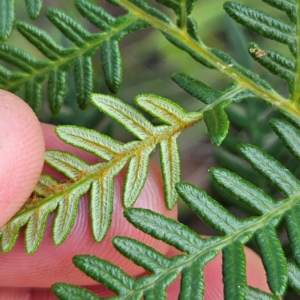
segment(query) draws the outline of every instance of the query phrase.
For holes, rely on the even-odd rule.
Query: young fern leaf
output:
[[[288,262],[283,253],[276,231],[276,227],[282,219],[286,219],[291,212],[299,206],[299,182],[281,165],[262,150],[250,145],[241,145],[240,151],[253,167],[287,196],[284,200],[273,200],[261,190],[232,172],[219,168],[212,168],[210,171],[213,178],[220,187],[225,189],[239,200],[257,212],[259,216],[239,220],[203,191],[190,184],[184,183],[177,183],[176,188],[178,193],[187,205],[203,220],[213,228],[221,233],[222,237],[214,237],[203,239],[184,225],[146,209],[132,208],[125,210],[124,215],[130,223],[139,229],[155,238],[165,242],[186,254],[168,258],[162,255],[152,248],[130,238],[124,237],[115,237],[112,242],[117,250],[136,264],[142,267],[151,274],[138,279],[130,277],[111,263],[93,256],[84,255],[75,257],[74,262],[77,267],[99,283],[103,283],[118,295],[114,299],[140,299],[150,297],[157,299],[166,299],[166,287],[170,285],[177,276],[181,273],[181,289],[179,297],[185,299],[203,299],[204,286],[203,269],[205,264],[211,260],[221,251],[223,252],[223,272],[224,294],[225,299],[280,299],[283,295],[288,283],[298,291],[300,284],[299,278],[300,270],[298,263]],[[246,278],[246,261],[243,247],[250,239],[255,236],[265,266],[271,295],[247,285]],[[282,122],[280,137],[287,144],[300,142],[300,135],[289,137],[288,132],[296,129],[285,121],[273,119],[272,124],[276,124],[277,129]],[[66,284],[58,283],[53,286],[54,293],[61,299],[67,299],[68,293],[84,293],[77,287]],[[291,242],[295,252],[299,251],[299,244]],[[290,226],[287,221],[287,231]]]
[[[47,17],[74,45],[74,47],[65,48],[56,43],[46,32],[30,24],[23,22],[17,22],[16,26],[19,32],[48,59],[38,61],[25,51],[13,46],[0,45],[0,59],[9,64],[17,67],[21,71],[15,71],[10,74],[6,71],[0,72],[0,88],[15,92],[25,87],[25,101],[38,113],[42,99],[42,95],[39,91],[43,82],[49,77],[48,90],[48,97],[50,109],[53,114],[58,114],[64,102],[66,91],[66,76],[70,68],[74,65],[74,74],[76,85],[76,96],[79,107],[83,109],[87,107],[93,88],[93,74],[92,57],[97,50],[102,47],[102,62],[105,79],[110,90],[114,93],[118,93],[122,79],[122,69],[121,56],[118,43],[129,33],[148,26],[146,22],[131,14],[115,18],[110,15],[102,8],[91,3],[87,0],[75,0],[76,7],[83,16],[102,31],[101,33],[90,33],[80,24],[60,9],[47,9]],[[31,95],[36,92],[36,99]],[[26,1],[33,4],[33,0]],[[8,1],[11,6],[13,1]]]
[[[113,210],[114,188],[114,178],[124,167],[128,163],[123,192],[123,205],[130,208],[137,199],[145,183],[148,171],[149,157],[156,147],[160,145],[166,205],[170,209],[174,207],[178,196],[175,189],[175,184],[180,181],[180,161],[176,139],[182,131],[200,121],[203,117],[201,112],[195,112],[188,113],[170,100],[151,94],[142,94],[137,96],[135,100],[138,105],[162,121],[165,125],[155,126],[150,122],[137,110],[113,96],[93,94],[92,103],[103,112],[122,124],[125,128],[139,139],[125,144],[120,144],[107,136],[96,131],[74,126],[58,126],[56,132],[62,140],[74,146],[94,154],[105,161],[90,165],[72,154],[54,150],[46,151],[45,162],[66,176],[67,180],[59,183],[49,176],[42,175],[34,192],[22,209],[0,230],[0,234],[2,238],[2,250],[6,252],[11,250],[16,241],[19,229],[26,225],[26,249],[28,253],[32,253],[36,250],[42,239],[47,218],[50,212],[58,209],[54,224],[53,235],[53,240],[56,245],[61,244],[69,234],[74,224],[81,196],[90,191],[90,210],[93,238],[99,242],[104,238],[110,226]]]
[[[15,1],[13,0],[4,0],[1,2],[0,19],[0,41],[5,41],[10,35],[13,29],[13,26],[15,22]],[[25,0],[28,16],[32,19],[37,19],[39,16],[42,10],[42,6],[43,0]]]

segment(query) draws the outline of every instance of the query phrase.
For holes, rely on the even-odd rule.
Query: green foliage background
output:
[[[250,101],[244,103],[232,104],[227,110],[231,124],[230,132],[220,149],[216,149],[208,140],[204,122],[188,130],[184,135],[179,138],[179,144],[182,162],[182,180],[196,185],[207,191],[237,217],[242,218],[253,215],[244,205],[239,203],[231,196],[210,182],[207,169],[212,166],[223,166],[237,173],[263,189],[275,199],[281,195],[265,181],[253,176],[254,172],[237,157],[236,145],[242,142],[248,142],[265,150],[287,166],[295,176],[299,175],[300,170],[295,161],[280,143],[268,124],[270,118],[278,115],[273,109],[256,100]],[[171,79],[172,73],[179,72],[186,73],[199,79],[217,90],[223,90],[229,83],[228,79],[219,72],[205,68],[198,64],[185,53],[169,43],[156,29],[146,29],[134,33],[121,42],[121,50],[123,61],[123,80],[118,97],[133,105],[133,98],[139,93],[154,93],[173,100],[188,111],[195,111],[204,106],[200,102],[180,89]],[[287,86],[283,80],[269,73],[250,58],[247,48],[248,42],[253,41],[257,42],[261,48],[275,48],[280,52],[289,56],[286,46],[265,39],[254,34],[238,25],[227,16],[222,7],[224,0],[199,0],[192,14],[198,24],[200,36],[209,47],[218,48],[233,56],[241,65],[252,70],[263,78],[268,80],[282,95],[287,96],[288,92]],[[44,102],[39,116],[41,121],[58,125],[71,124],[95,129],[123,142],[129,142],[133,137],[119,125],[112,121],[92,105],[83,111],[79,109],[75,100],[75,87],[73,75],[69,73],[67,78],[68,86],[66,99],[60,114],[54,117],[50,113],[47,102]],[[180,204],[180,220],[198,233],[212,235],[216,232],[199,220],[182,201]],[[50,6],[60,8],[81,22],[92,33],[96,29],[81,17],[73,4],[73,0],[61,1],[45,1],[44,9]],[[95,86],[93,91],[105,94],[111,94],[106,86],[101,67],[101,60],[99,50],[93,57],[95,76]],[[42,15],[34,24],[44,29],[57,41],[64,45],[69,45],[67,39]],[[9,40],[9,44],[19,46],[32,54],[35,58],[43,58],[42,54],[26,41],[18,32],[14,31]],[[259,0],[244,0],[242,4],[247,4],[262,10],[266,8],[268,13],[286,20],[287,16],[279,11],[271,8]],[[16,7],[16,19],[29,21],[25,8],[24,1],[18,0]],[[278,231],[287,257],[291,256],[284,228],[280,226]],[[115,16],[121,15],[124,11],[107,3],[101,2],[102,6]],[[154,2],[150,3],[171,16],[172,12]],[[296,299],[296,295],[293,291],[287,290],[286,299]],[[147,115],[152,122],[157,123],[156,119]],[[250,246],[257,250],[254,243],[250,241]],[[46,88],[44,84],[42,93],[46,94]],[[100,4],[99,0],[93,3]]]

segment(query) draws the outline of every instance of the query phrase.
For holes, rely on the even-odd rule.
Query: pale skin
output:
[[[112,295],[109,291],[86,276],[72,264],[72,257],[76,254],[92,254],[110,261],[119,266],[130,275],[135,276],[143,274],[144,270],[136,266],[118,253],[111,244],[111,237],[117,235],[135,238],[153,247],[162,253],[171,256],[179,253],[173,248],[142,233],[127,222],[122,215],[123,208],[121,202],[121,198],[124,176],[124,170],[115,180],[115,193],[113,222],[107,236],[102,243],[95,243],[92,238],[89,218],[88,195],[84,196],[79,205],[79,212],[74,226],[69,236],[63,244],[55,247],[51,239],[54,214],[50,216],[42,243],[36,252],[31,255],[26,255],[24,247],[24,231],[21,232],[17,242],[12,251],[6,254],[0,252],[0,299],[13,300],[44,300],[57,299],[50,290],[51,285],[56,282],[64,282],[84,286],[102,297]],[[80,157],[89,163],[95,163],[98,159],[91,154],[68,145],[58,139],[52,125],[40,124],[33,112],[26,103],[11,93],[0,90],[0,227],[4,225],[22,206],[32,191],[42,171],[51,175],[60,181],[64,177],[43,163],[45,149],[56,149],[70,152]],[[161,174],[160,169],[155,163],[151,163],[146,184],[135,206],[148,208],[172,218],[177,219],[177,207],[170,211],[166,209],[164,202]],[[223,289],[221,269],[221,254],[216,259],[207,264],[205,268],[205,300],[214,300],[223,299]],[[249,285],[268,291],[264,269],[258,256],[251,250],[245,248],[247,263],[247,277]],[[168,290],[168,299],[177,299],[180,281],[176,280]]]

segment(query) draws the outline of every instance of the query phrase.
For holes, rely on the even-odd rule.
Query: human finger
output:
[[[115,178],[114,185],[114,210],[110,229],[104,240],[100,243],[96,243],[93,238],[90,223],[90,211],[88,195],[85,195],[80,201],[77,217],[73,228],[68,237],[62,245],[58,246],[54,246],[52,240],[53,214],[50,218],[41,244],[35,253],[31,255],[26,254],[24,248],[24,233],[21,232],[17,242],[11,252],[4,254],[0,254],[0,286],[31,287],[49,287],[56,282],[67,282],[75,284],[90,285],[95,283],[73,265],[72,260],[73,256],[77,254],[92,254],[111,261],[123,269],[130,274],[135,276],[143,272],[142,268],[135,265],[115,250],[111,242],[111,238],[116,235],[127,236],[137,239],[153,247],[164,254],[167,251],[168,247],[164,242],[158,241],[135,228],[123,217],[122,194],[124,182],[125,171],[123,171]],[[170,211],[166,208],[164,200],[164,195],[161,172],[158,166],[152,162],[149,166],[149,170],[147,180],[138,200],[134,206],[147,208],[173,218],[177,218],[177,207]],[[81,150],[66,144],[58,139],[54,132],[54,127],[49,125],[43,125],[47,149],[58,149],[74,153],[89,163],[95,163],[99,160],[94,156]],[[61,175],[46,166],[47,173],[51,174],[57,178],[61,178]]]
[[[44,158],[44,140],[39,121],[32,110],[23,100],[11,93],[3,90],[0,90],[0,186],[0,227],[4,225],[23,205],[27,198],[29,197],[37,182],[43,166]]]

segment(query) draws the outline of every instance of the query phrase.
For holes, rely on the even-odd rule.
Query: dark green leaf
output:
[[[99,300],[100,298],[98,297],[93,293],[83,288],[75,286],[68,284],[61,283],[57,283],[52,286],[52,290],[57,297],[61,300],[68,300],[72,299],[81,300]]]
[[[298,265],[300,265],[300,246],[299,248],[300,242],[300,205],[299,200],[298,202],[294,204],[292,208],[286,212],[285,217],[286,228],[289,239],[291,243],[291,247],[293,251],[294,257]]]
[[[272,226],[269,225],[257,230],[256,235],[256,241],[266,270],[267,276],[268,284],[271,290],[275,295],[280,296],[284,294],[287,284],[288,279],[287,268],[287,263],[279,240],[276,232]]]
[[[293,126],[289,123],[283,120],[277,119],[271,119],[270,124],[274,130],[281,140],[289,150],[296,158],[300,160],[300,131]]]
[[[37,115],[39,113],[42,103],[42,84],[36,81],[30,81],[25,84],[25,100]]]
[[[269,50],[261,50],[256,43],[249,43],[249,51],[251,56],[262,65],[272,73],[279,76],[287,81],[289,85],[289,90],[292,91],[294,84],[295,63],[275,51]]]
[[[28,14],[31,19],[37,19],[39,16],[42,10],[42,6],[43,0],[25,0],[27,10]]]
[[[296,23],[297,18],[296,5],[295,0],[261,0],[264,2],[274,7],[286,12],[286,13],[292,22]]]
[[[42,68],[47,66],[47,63],[43,61],[35,59],[33,56],[26,52],[16,47],[9,45],[4,44],[0,44],[0,58],[9,63],[19,68],[23,71],[27,73],[32,73],[34,69]]]
[[[247,144],[243,144],[238,147],[239,151],[243,156],[252,166],[256,170],[268,180],[272,183],[286,195],[292,195],[299,192],[300,187],[300,183],[294,175],[293,175],[277,161],[265,152],[257,147]]]
[[[246,297],[246,300],[280,300],[280,298],[272,295],[270,294],[255,288],[248,286]]]
[[[267,38],[269,38],[285,44],[289,45],[291,49],[295,54],[294,49],[296,41],[294,36],[296,35],[296,28],[288,23],[280,20],[276,18],[270,16],[260,11],[256,10],[244,5],[233,2],[225,2],[224,7],[229,16],[239,23],[248,28]]]
[[[35,46],[47,57],[52,60],[58,60],[63,53],[64,53],[64,49],[55,42],[54,41],[47,33],[32,25],[24,22],[17,22],[17,28],[22,35],[30,42]]]
[[[202,257],[200,257],[195,261],[191,264],[192,265],[187,267],[182,270],[181,279],[181,285],[180,289],[179,300],[202,300],[204,295],[204,271],[203,273],[204,262]]]
[[[75,84],[77,101],[79,105],[80,108],[82,109],[86,108],[90,100],[90,96],[92,92],[93,88],[93,71],[92,60],[90,56],[81,56],[76,59],[74,67],[75,77]]]
[[[262,214],[269,213],[276,205],[274,201],[262,190],[256,187],[256,186],[245,180],[236,174],[225,169],[219,168],[211,168],[210,173],[215,182],[229,193],[238,198],[238,200],[244,203],[256,211]]]
[[[0,40],[5,40],[10,36],[13,26],[14,22],[15,14],[14,8],[15,2],[14,0],[3,0],[1,1],[0,18]]]
[[[124,237],[114,237],[113,240],[114,247],[121,253],[126,257],[133,261],[136,264],[143,267],[146,270],[154,274],[158,274],[162,272],[171,267],[172,262],[164,256],[150,247],[144,244],[133,239],[128,238]]]
[[[227,115],[224,110],[224,108],[230,104],[230,100],[228,101],[224,101],[218,104],[213,106],[211,109],[205,110],[203,114],[205,123],[210,137],[211,142],[216,146],[220,146],[223,141],[228,133],[229,127],[229,121]]]
[[[104,31],[107,31],[111,29],[114,25],[116,19],[112,16],[105,10],[101,7],[97,5],[93,4],[88,1],[84,0],[75,0],[75,4],[77,8],[84,17],[93,24],[100,29]]]
[[[114,265],[107,261],[103,260],[91,255],[78,255],[73,258],[74,265],[87,275],[98,282],[106,285],[107,287],[121,296],[129,292],[132,288],[134,283],[134,279],[125,273],[118,267]]]
[[[50,76],[49,74],[48,89],[48,93],[49,105],[52,113],[55,115],[59,113],[61,108],[63,104],[66,91],[66,72],[62,70],[58,69],[51,71]]]
[[[294,262],[290,261],[288,261],[288,279],[289,285],[291,285],[295,291],[299,294],[300,294],[300,269]]]
[[[172,219],[168,218],[149,210],[135,208],[137,209],[125,209],[124,214],[125,218],[136,227],[145,232],[149,234],[157,239],[162,240],[178,249],[178,250],[192,254],[197,252],[201,248],[203,244],[203,240],[194,232],[184,225]]]
[[[217,99],[222,96],[222,93],[215,90],[210,87],[204,83],[186,74],[182,73],[176,73],[172,75],[172,77],[173,81],[177,83],[180,87],[193,96],[201,101],[206,104],[210,104],[212,103]]]
[[[230,234],[236,231],[241,226],[241,222],[237,219],[231,214],[222,206],[203,191],[190,184],[186,183],[177,183],[176,188],[178,193],[185,203],[194,210],[197,215],[201,217],[204,221],[215,229],[224,234]]]
[[[87,42],[89,42],[94,39],[92,34],[91,34],[77,22],[65,13],[62,11],[58,9],[53,8],[47,10],[47,16],[51,22],[61,30],[64,35],[65,35],[73,42],[79,47],[81,47],[85,46]]]
[[[109,39],[104,42],[101,49],[102,63],[103,70],[107,85],[109,87],[110,91],[114,93],[118,93],[121,84],[122,78],[122,61],[118,41],[114,39]]]
[[[224,293],[225,299],[233,299],[237,300],[241,299],[245,299],[246,292],[247,288],[246,275],[246,260],[242,243],[237,242],[233,242],[229,245],[223,249],[223,262],[222,267],[223,271]]]

